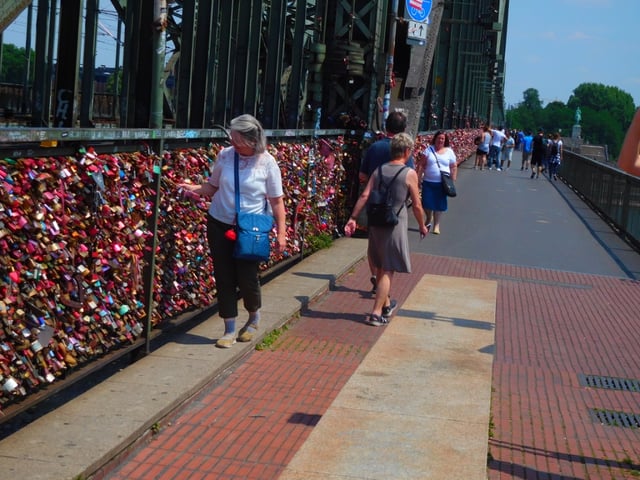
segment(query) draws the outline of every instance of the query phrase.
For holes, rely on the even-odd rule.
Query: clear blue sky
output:
[[[116,12],[110,0],[99,0],[99,24],[97,40],[96,66],[104,65],[108,67],[113,67],[115,62],[117,29],[117,17]],[[26,9],[3,33],[3,42],[13,44],[24,48],[27,29],[27,13]],[[38,1],[34,0],[32,35],[31,49],[35,49],[35,24],[37,16],[37,9]],[[124,36],[124,27],[122,34]],[[122,62],[122,54],[120,58]]]
[[[506,50],[505,101],[507,105],[521,103],[525,89],[534,88],[538,90],[541,100],[545,103],[556,100],[566,103],[575,88],[583,82],[593,82],[617,87],[631,95],[636,105],[640,105],[640,55],[637,50],[640,43],[640,0],[510,0]],[[114,65],[116,44],[115,37],[117,24],[114,10],[109,0],[100,0],[100,21],[103,27],[99,31],[96,65]],[[26,14],[22,14],[4,33],[4,42],[24,46],[26,30]]]
[[[631,95],[636,105],[640,106],[640,52],[640,0],[510,0],[506,50],[505,99],[507,106],[523,101],[523,92],[529,88],[536,88],[544,104],[557,100],[566,103],[576,87],[582,83],[591,82],[617,87]]]

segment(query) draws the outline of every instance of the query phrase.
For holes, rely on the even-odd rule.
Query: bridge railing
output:
[[[640,178],[628,174],[616,168],[570,151],[565,151],[560,173],[571,188],[634,245],[640,248]]]

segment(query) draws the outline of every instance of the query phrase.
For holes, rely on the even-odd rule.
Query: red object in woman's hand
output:
[[[237,235],[235,230],[231,228],[230,228],[224,234],[227,239],[231,241],[236,241],[237,239]]]

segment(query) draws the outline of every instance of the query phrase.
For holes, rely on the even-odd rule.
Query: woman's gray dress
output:
[[[394,208],[396,212],[400,209],[399,216],[399,223],[393,227],[379,227],[369,226],[368,231],[368,255],[375,267],[388,271],[407,273],[411,273],[410,253],[408,239],[408,214],[406,204],[408,189],[406,183],[406,176],[411,169],[407,167],[400,173],[391,187],[392,191]],[[382,176],[385,183],[389,184],[393,177],[404,165],[382,164]],[[378,184],[378,169],[373,174],[375,178],[374,189]]]

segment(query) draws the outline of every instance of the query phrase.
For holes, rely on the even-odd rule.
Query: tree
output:
[[[507,119],[507,126],[510,128],[515,128],[524,130],[534,132],[543,124],[542,119],[543,112],[542,103],[540,99],[538,90],[534,88],[529,88],[523,92],[523,102],[519,103],[516,108],[508,110],[506,117]]]
[[[542,108],[542,102],[540,99],[538,90],[534,88],[529,88],[523,92],[523,96],[524,100],[519,106],[521,106],[531,110],[531,111],[536,112],[540,111]]]
[[[24,73],[27,66],[26,58],[26,52],[25,48],[20,48],[11,44],[3,44],[2,65],[0,71],[0,82],[20,84],[24,83]],[[32,49],[30,65],[32,66],[30,70],[29,81],[33,81],[33,67],[35,61],[35,53]]]
[[[633,117],[635,110],[634,100],[632,96],[617,87],[607,86],[595,83],[582,83],[573,92],[567,103],[568,107],[574,110],[578,107],[583,108],[588,107],[597,112],[609,112],[614,119],[621,125],[628,125]]]
[[[564,133],[565,136],[571,132],[571,129],[574,122],[574,114],[571,109],[566,106],[563,102],[555,101],[547,104],[544,108],[543,122],[542,120],[541,125],[547,132],[559,132]]]
[[[595,83],[583,83],[576,88],[568,102],[568,106],[573,112],[580,106],[582,113],[582,137],[594,144],[607,145],[611,154],[615,157],[618,155],[625,133],[635,112],[634,97],[618,88]]]
[[[582,135],[583,139],[589,143],[599,145],[605,145],[608,147],[610,156],[617,158],[621,147],[624,136],[626,130],[620,128],[619,124],[610,111],[597,111],[589,107],[580,108],[583,112]]]

